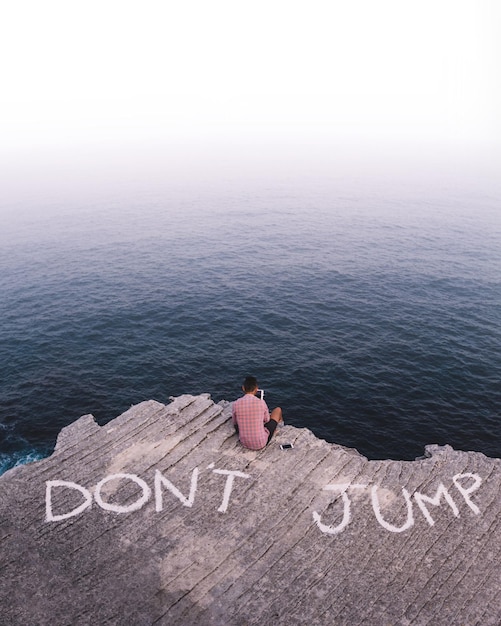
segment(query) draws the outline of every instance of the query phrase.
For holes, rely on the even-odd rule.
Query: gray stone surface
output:
[[[0,478],[0,600],[2,625],[213,625],[410,625],[499,625],[501,621],[501,580],[500,461],[477,453],[455,451],[449,447],[427,446],[425,458],[411,462],[368,461],[355,451],[318,440],[309,430],[283,426],[268,448],[255,453],[241,448],[230,422],[231,404],[214,404],[206,393],[199,396],[180,396],[167,405],[152,401],[141,403],[101,428],[91,416],[84,416],[61,432],[52,457],[9,471]],[[294,442],[293,450],[280,450],[279,443]]]

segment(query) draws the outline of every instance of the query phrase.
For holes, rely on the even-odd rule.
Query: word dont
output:
[[[402,488],[402,492],[405,502],[407,514],[405,522],[400,526],[396,526],[385,520],[381,511],[380,500],[378,493],[378,486],[371,486],[370,491],[370,498],[374,514],[379,524],[388,531],[398,533],[405,531],[414,526],[414,514],[413,501],[416,503],[431,527],[435,523],[426,505],[440,506],[442,498],[449,505],[455,517],[459,517],[459,509],[445,486],[440,482],[434,497],[428,496],[416,491],[411,497],[407,489]],[[335,526],[323,524],[321,515],[313,510],[313,518],[320,530],[324,533],[333,535],[343,532],[351,521],[351,501],[348,494],[350,490],[365,490],[369,489],[368,485],[362,484],[341,483],[325,485],[324,490],[338,492],[341,496],[343,504],[343,516],[341,522]],[[482,480],[477,474],[469,473],[455,475],[452,480],[454,485],[469,507],[477,516],[480,512],[478,506],[470,499],[469,495],[480,487]],[[464,479],[473,480],[472,484],[466,488],[462,482]]]
[[[133,474],[119,473],[107,476],[98,483],[93,492],[75,482],[60,480],[46,481],[46,521],[50,522],[64,520],[78,515],[91,506],[93,499],[98,506],[105,510],[117,513],[127,513],[139,510],[148,502],[152,494],[152,490],[144,480]],[[154,481],[155,508],[158,513],[163,510],[163,494],[164,488],[175,496],[185,507],[193,507],[198,482],[199,470],[197,466],[192,472],[189,495],[185,497],[177,487],[156,469]],[[132,481],[139,487],[140,495],[135,501],[127,505],[121,505],[108,502],[103,498],[103,488],[111,481],[118,480]],[[80,505],[70,511],[64,513],[54,514],[52,500],[52,495],[55,488],[73,489],[80,492],[84,499]],[[210,464],[207,469],[212,469],[213,473],[227,476],[225,483],[221,505],[217,510],[222,513],[227,511],[235,478],[251,478],[248,474],[234,470],[213,469],[215,464]]]

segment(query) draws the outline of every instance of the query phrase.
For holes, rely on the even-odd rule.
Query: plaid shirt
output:
[[[246,394],[233,402],[232,413],[232,421],[238,428],[239,438],[243,446],[253,450],[257,450],[265,447],[268,441],[269,431],[264,427],[264,423],[268,422],[270,418],[269,410],[265,401],[251,394]]]

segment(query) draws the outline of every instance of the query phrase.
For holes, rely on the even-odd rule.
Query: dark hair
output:
[[[250,392],[255,390],[258,386],[257,379],[253,376],[247,376],[244,381],[243,385],[245,393],[246,392]]]

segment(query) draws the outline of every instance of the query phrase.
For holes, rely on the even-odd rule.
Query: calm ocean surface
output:
[[[282,406],[286,423],[310,428],[318,437],[357,449],[370,458],[412,459],[423,454],[425,444],[438,443],[501,458],[501,214],[499,195],[456,188],[394,189],[390,192],[326,190],[290,191],[272,188],[182,191],[125,200],[5,208],[2,215],[0,271],[0,472],[19,462],[50,454],[59,430],[85,413],[92,413],[101,425],[134,404],[152,398],[164,402],[178,394],[209,392],[215,401],[236,399],[245,374],[257,375],[270,407]]]

